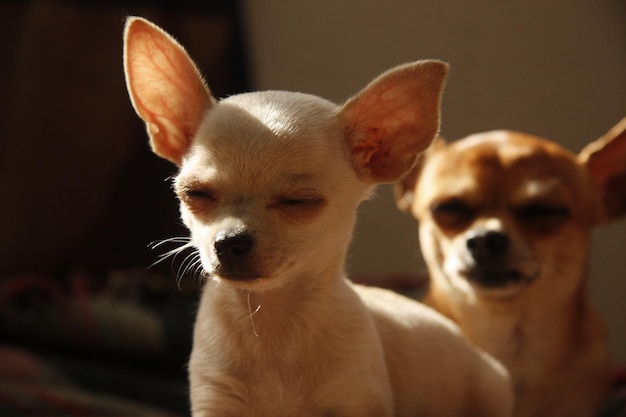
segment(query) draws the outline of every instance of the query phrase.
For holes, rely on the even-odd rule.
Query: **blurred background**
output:
[[[132,402],[179,414],[186,410],[185,365],[197,293],[193,276],[177,287],[176,273],[190,264],[186,254],[150,267],[161,254],[176,247],[175,242],[150,250],[149,243],[185,234],[168,178],[176,172],[173,166],[150,153],[143,125],[134,112],[127,97],[122,68],[122,31],[125,16],[139,14],[162,26],[187,48],[217,97],[257,89],[296,90],[342,102],[381,72],[403,62],[435,57],[452,64],[443,100],[442,133],[449,141],[492,128],[519,130],[554,140],[574,152],[603,134],[626,114],[626,3],[622,0],[564,0],[519,2],[440,0],[196,1],[31,1],[1,1],[2,64],[0,70],[0,338],[8,347],[0,357],[5,370],[25,346],[42,373],[53,375],[48,363],[82,389],[117,394]],[[419,254],[415,222],[395,208],[390,186],[383,186],[362,208],[347,268],[352,277],[384,284],[399,277],[417,282],[425,271]],[[590,286],[595,302],[609,323],[611,353],[617,363],[626,364],[626,220],[604,226],[594,233]],[[20,402],[48,407],[46,400],[21,392]],[[11,389],[0,376],[0,395]],[[109,402],[90,398],[101,407],[115,407]]]

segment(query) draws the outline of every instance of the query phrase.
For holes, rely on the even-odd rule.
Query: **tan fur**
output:
[[[610,371],[604,322],[591,305],[587,289],[587,266],[591,231],[597,224],[624,214],[626,197],[626,123],[625,118],[617,127],[576,156],[554,143],[522,133],[499,131],[477,134],[448,145],[442,138],[396,187],[397,206],[412,213],[419,223],[420,245],[431,279],[425,302],[455,321],[471,341],[502,362],[511,374],[516,393],[516,417],[592,416],[599,410],[609,391]]]
[[[235,95],[219,101],[213,98],[185,50],[159,28],[140,18],[129,18],[125,34],[125,68],[129,92],[136,111],[146,123],[154,151],[181,167],[173,185],[181,203],[181,213],[208,279],[204,287],[195,325],[193,347],[189,367],[193,416],[399,416],[509,416],[512,399],[506,371],[466,343],[453,323],[418,303],[386,291],[355,286],[344,276],[344,262],[359,203],[369,196],[374,183],[395,180],[413,165],[417,154],[427,147],[439,128],[439,99],[448,67],[439,61],[422,61],[397,67],[382,75],[341,107],[307,94],[271,91]]]

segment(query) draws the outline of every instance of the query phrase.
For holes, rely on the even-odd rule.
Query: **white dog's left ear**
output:
[[[448,70],[448,65],[442,61],[427,60],[399,66],[383,73],[355,96],[347,101],[340,109],[339,116],[346,129],[346,137],[355,168],[360,175],[373,182],[391,182],[397,180],[414,165],[418,155],[429,146],[439,129],[440,104],[443,87]]]

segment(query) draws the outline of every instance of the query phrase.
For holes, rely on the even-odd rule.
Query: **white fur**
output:
[[[444,63],[428,61],[404,65],[385,73],[341,107],[307,94],[274,91],[242,94],[218,101],[213,98],[185,52],[169,36],[145,20],[133,18],[127,22],[125,63],[128,88],[135,108],[147,125],[154,151],[180,166],[174,187],[181,201],[181,216],[200,255],[205,274],[210,277],[203,290],[195,327],[193,349],[189,365],[193,416],[291,417],[296,416],[509,416],[512,400],[506,372],[489,358],[470,347],[453,324],[428,308],[388,291],[352,285],[344,275],[344,262],[360,202],[368,197],[375,183],[396,179],[410,167],[437,132],[439,99],[446,71]]]

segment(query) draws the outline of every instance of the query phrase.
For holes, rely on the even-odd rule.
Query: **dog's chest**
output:
[[[308,364],[291,360],[292,354],[287,347],[282,356],[279,351],[269,352],[263,342],[263,336],[251,335],[257,340],[250,340],[242,346],[222,340],[219,344],[223,348],[217,349],[217,344],[195,345],[190,365],[190,377],[196,381],[204,381],[200,384],[191,384],[203,395],[208,396],[203,408],[207,410],[225,412],[229,415],[236,415],[252,417],[267,417],[318,416],[335,415],[333,408],[320,403],[317,393],[324,381],[316,374],[314,358],[309,359]]]
[[[204,293],[196,323],[190,370],[192,390],[198,392],[194,397],[194,404],[202,404],[202,397],[207,398],[202,408],[213,411],[217,408],[233,415],[275,417],[311,416],[388,415],[387,389],[382,358],[377,352],[355,355],[352,343],[346,344],[346,339],[365,347],[370,339],[366,322],[362,323],[358,317],[351,317],[346,324],[339,318],[333,327],[325,326],[326,320],[311,320],[311,312],[302,304],[291,314],[274,310],[268,299],[264,299],[260,309],[254,314],[255,299],[251,297],[249,310],[247,297],[239,299],[229,291],[222,292],[223,288],[214,287]],[[372,347],[360,351],[369,353]],[[381,364],[374,362],[374,358],[381,360]]]
[[[211,411],[208,415],[221,414],[251,417],[337,417],[354,415],[379,417],[388,415],[387,406],[379,404],[380,398],[378,391],[361,390],[357,389],[353,392],[354,386],[360,383],[356,381],[344,381],[339,388],[335,383],[328,382],[333,380],[332,375],[319,375],[311,377],[316,374],[310,363],[308,368],[296,363],[290,364],[280,360],[270,361],[257,357],[249,362],[245,370],[239,367],[216,369],[212,366],[202,367],[198,363],[190,370],[192,380],[204,382],[192,384],[198,393],[195,403],[199,405],[201,409]],[[197,399],[206,396],[204,405]]]
[[[324,415],[314,411],[314,405],[310,397],[311,393],[303,392],[298,386],[297,380],[291,385],[287,384],[279,378],[273,378],[266,374],[266,381],[258,381],[255,385],[250,387],[248,401],[246,405],[247,411],[244,415],[251,415],[268,416],[285,416],[285,417],[297,415],[308,416],[317,416]]]
[[[258,384],[250,388],[248,392],[249,395],[236,415],[251,417],[295,417],[345,417],[349,416],[378,417],[390,415],[388,405],[380,402],[379,396],[375,393],[360,392],[357,396],[355,392],[346,392],[342,395],[341,389],[328,389],[330,386],[307,386],[293,379],[292,384],[285,385],[283,381],[273,384],[271,378],[266,380],[264,384]]]

